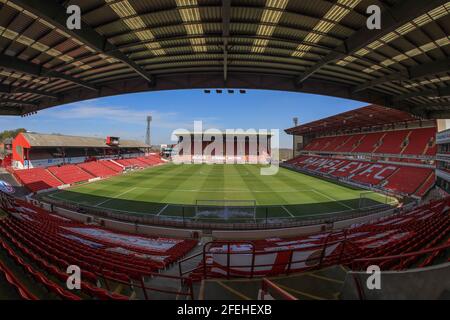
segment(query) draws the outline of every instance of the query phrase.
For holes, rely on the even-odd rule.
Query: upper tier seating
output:
[[[125,167],[134,166],[134,164],[133,163],[128,160],[130,159],[118,159],[114,160],[114,161]]]
[[[357,153],[374,153],[385,154],[432,155],[436,154],[436,146],[434,142],[436,133],[436,128],[420,128],[416,129],[409,129],[390,131],[337,136],[321,137],[314,139],[303,149],[306,151],[336,152]]]
[[[20,182],[33,192],[35,192],[56,187],[63,183],[55,177],[44,168],[31,168],[33,169],[19,170],[13,172]]]
[[[369,133],[371,134],[366,134],[357,146],[352,151],[352,152],[357,153],[370,153],[377,149],[379,141],[386,134],[382,133]]]
[[[355,160],[331,158],[316,156],[302,156],[288,161],[291,165],[304,170],[333,176],[337,178],[344,178],[357,183],[383,188],[391,192],[422,197],[434,185],[434,170],[430,168],[422,168],[392,164]]]
[[[244,243],[235,242],[228,247],[222,243],[213,243],[208,250],[206,260],[206,273],[212,277],[221,277],[229,275],[238,277],[254,275],[264,276],[282,274],[288,272],[298,272],[340,264],[351,266],[354,259],[380,257],[415,252],[425,249],[429,249],[444,244],[449,240],[450,232],[450,197],[445,199],[422,206],[410,211],[402,212],[362,224],[354,225],[346,229],[337,231],[325,231],[317,234],[287,238],[272,237],[264,240],[248,241]],[[412,267],[414,262],[418,261],[419,257],[408,259],[396,260],[380,263],[381,270],[398,270]],[[435,261],[439,252],[432,254],[423,254],[419,267],[429,266]],[[195,281],[201,279],[204,271],[201,263],[198,272],[192,275]],[[228,250],[232,252],[228,260],[226,255]],[[253,249],[256,253],[252,260]],[[226,267],[229,260],[231,267]]]
[[[344,143],[330,151],[343,152],[351,152],[357,145],[360,140],[364,138],[365,135],[363,134],[354,134],[356,135],[343,136],[348,138],[344,141]]]
[[[106,177],[111,176],[117,174],[117,172],[108,167],[102,164],[106,161],[92,161],[90,162],[82,163],[77,165],[85,171],[91,174],[96,177]]]
[[[403,148],[402,146],[405,140],[409,134],[410,134],[411,130],[398,130],[400,131],[395,131],[387,132],[383,139],[382,138],[382,143],[378,149],[376,149],[376,153],[393,154],[400,154]],[[420,154],[422,153],[417,153]]]
[[[53,174],[60,180],[65,184],[70,184],[83,181],[87,181],[92,178],[94,178],[94,176],[88,173],[75,165],[67,164],[69,165],[57,166],[49,167],[48,170]]]
[[[419,154],[436,155],[436,146],[435,142],[436,130],[435,128],[424,128],[426,129],[413,130],[409,138],[409,142],[407,146],[403,151],[402,154]]]
[[[163,162],[159,156],[153,155],[148,155],[150,156],[142,157],[141,157],[136,158],[143,162],[148,164],[149,165],[154,165],[158,164],[163,163]]]

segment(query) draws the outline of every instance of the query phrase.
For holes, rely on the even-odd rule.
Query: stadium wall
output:
[[[292,237],[311,234],[326,230],[327,224],[319,224],[308,226],[298,227],[279,229],[273,229],[251,230],[244,230],[240,231],[236,230],[218,230],[212,231],[212,235],[213,239],[220,240],[256,240],[269,238],[274,237]]]

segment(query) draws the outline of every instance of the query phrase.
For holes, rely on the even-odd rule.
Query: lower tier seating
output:
[[[18,170],[13,172],[20,182],[33,192],[57,187],[63,183],[55,177],[44,168],[32,168],[34,169]]]
[[[148,155],[150,156],[117,160],[99,160],[76,164],[77,165],[70,164],[59,166],[54,166],[46,168],[34,168],[14,171],[15,177],[32,192],[54,188],[66,184],[71,184],[86,181],[93,178],[98,177],[106,178],[121,173],[126,166],[137,166],[143,168],[156,165],[163,163],[160,157],[156,155]]]
[[[85,171],[96,177],[108,177],[116,174],[117,172],[108,167],[102,164],[106,161],[93,161],[89,162],[83,163],[76,165],[81,168]]]
[[[60,180],[65,184],[70,184],[83,181],[86,181],[94,177],[94,176],[83,170],[79,167],[75,165],[67,164],[69,165],[57,166],[49,167],[48,170]]]
[[[196,245],[197,241],[162,237],[140,236],[118,232],[91,225],[86,225],[55,215],[18,199],[9,202],[5,210],[11,214],[8,218],[0,220],[0,243],[3,247],[18,264],[29,264],[23,261],[20,256],[26,256],[27,260],[33,261],[33,267],[29,267],[29,272],[36,274],[36,281],[46,286],[63,299],[81,299],[83,295],[103,299],[126,299],[122,295],[109,292],[108,288],[97,288],[99,280],[121,281],[125,283],[141,280],[143,276],[151,276],[157,271],[168,266],[184,256]],[[67,291],[56,279],[62,280],[67,279],[66,268],[70,265],[78,265],[82,271],[82,296]],[[52,275],[51,279],[46,275]]]
[[[123,171],[123,167],[122,167],[119,165],[110,160],[100,160],[99,162],[104,166],[105,166],[114,171],[118,173]]]
[[[318,269],[337,264],[352,266],[352,262],[356,259],[374,258],[409,253],[442,246],[450,242],[450,197],[430,203],[409,211],[405,210],[389,216],[365,223],[354,225],[346,229],[337,231],[327,231],[311,235],[288,238],[273,237],[262,240],[241,242],[237,241],[230,243],[214,243],[209,246],[206,252],[206,260],[199,265],[198,269],[192,276],[194,280],[200,280],[206,273],[208,277],[236,277],[269,276]],[[390,260],[379,264],[382,270],[398,270],[413,267],[425,267],[431,265],[444,251],[436,251],[432,253],[426,253],[407,259]]]
[[[424,168],[404,167],[400,167],[392,176],[387,179],[387,183],[382,188],[396,192],[401,192],[409,194],[412,194],[418,190],[433,173],[433,171],[429,169]]]
[[[372,187],[382,188],[386,190],[404,195],[415,195],[422,198],[433,185],[435,181],[434,170],[430,168],[404,166],[397,164],[393,164],[374,162],[313,156],[301,156],[287,162],[295,167],[318,174],[323,174],[347,180]]]
[[[311,140],[304,148],[305,151],[337,152],[356,153],[402,154],[409,155],[436,155],[436,149],[435,138],[437,130],[434,126],[429,128],[421,128],[376,132],[354,134],[337,136],[319,137]]]

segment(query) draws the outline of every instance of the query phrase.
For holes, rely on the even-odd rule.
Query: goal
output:
[[[195,202],[196,219],[203,219],[207,218],[211,219],[236,220],[256,220],[256,200],[206,200],[200,199]]]

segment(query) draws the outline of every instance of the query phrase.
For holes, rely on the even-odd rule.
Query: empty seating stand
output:
[[[122,172],[124,168],[115,163],[109,160],[100,160],[99,162],[104,166],[105,166],[114,171],[117,173]]]
[[[408,154],[419,155],[423,154],[432,155],[436,153],[435,137],[436,135],[436,128],[426,128],[422,129],[412,130],[412,131],[409,137],[409,142],[405,149],[403,150],[402,154]]]
[[[378,145],[377,144],[379,141],[384,135],[384,133],[372,133],[370,134],[366,134],[355,149],[352,150],[352,152],[357,153],[372,153],[376,149]]]
[[[104,161],[92,161],[90,162],[82,163],[77,165],[85,171],[96,177],[108,177],[116,174],[118,173],[107,166],[103,165]]]
[[[42,190],[54,188],[62,184],[62,182],[55,177],[44,168],[31,168],[33,169],[19,170],[15,171],[14,173],[18,180],[27,187],[30,191],[35,192]]]
[[[46,168],[34,168],[14,171],[14,174],[19,181],[31,191],[34,192],[58,187],[65,184],[71,184],[85,181],[97,177],[109,177],[122,172],[125,167],[138,167],[143,168],[156,165],[163,163],[160,157],[156,155],[150,155],[136,158],[131,158],[115,160],[101,160],[75,164],[70,164],[59,166],[54,166]]]
[[[391,191],[404,193],[407,194],[414,194],[427,180],[433,174],[433,170],[427,168],[405,167],[401,167],[397,172],[387,179],[387,183],[382,187]]]
[[[401,153],[403,148],[403,144],[408,135],[410,134],[411,130],[400,130],[398,131],[393,131],[387,132],[383,139],[382,138],[382,143],[380,147],[376,150],[377,153],[386,154],[399,154]],[[422,153],[417,153],[420,154]]]
[[[87,181],[92,178],[94,178],[94,176],[88,173],[75,165],[68,164],[68,165],[49,167],[48,170],[53,174],[60,180],[65,184],[70,184],[79,182],[83,181]]]
[[[206,259],[199,265],[198,272],[193,274],[194,280],[200,280],[205,274],[209,277],[225,277],[230,276],[247,277],[283,274],[290,272],[300,272],[318,269],[333,265],[346,265],[351,268],[354,260],[388,256],[420,251],[426,249],[434,248],[446,243],[449,239],[450,233],[450,197],[421,206],[409,211],[400,211],[396,214],[365,223],[354,225],[343,230],[329,231],[289,238],[282,238],[274,237],[261,240],[242,242],[235,241],[230,244],[219,243],[211,243],[206,254]],[[426,254],[421,254],[411,259],[394,260],[378,263],[383,270],[398,270],[413,267],[414,262],[421,258],[420,267],[430,266],[443,251],[436,251],[430,255]],[[227,261],[233,261],[233,264],[227,265]],[[243,253],[247,253],[245,257],[241,259]],[[253,258],[249,257],[254,254]]]
[[[301,156],[288,162],[295,167],[303,170],[334,177],[338,179],[344,178],[349,181],[368,186],[380,188],[403,195],[414,195],[418,197],[423,197],[434,184],[435,180],[434,173],[434,169],[422,167],[414,167],[410,165],[406,165],[364,161],[332,158],[317,156]]]
[[[436,133],[436,128],[433,127],[429,128],[421,128],[397,130],[368,133],[362,133],[349,135],[322,137],[314,139],[303,149],[309,151],[357,153],[395,154],[416,155],[434,155],[436,152],[436,146],[434,142]]]
[[[197,241],[188,239],[178,239],[163,237],[140,236],[118,232],[57,217],[42,209],[34,206],[22,200],[16,199],[14,208],[9,208],[10,217],[0,220],[0,243],[7,252],[42,284],[59,296],[66,299],[79,299],[82,295],[87,295],[102,299],[125,299],[126,297],[114,293],[98,287],[99,279],[120,280],[129,284],[131,280],[140,280],[144,276],[151,276],[154,271],[168,266],[185,255],[196,246]],[[72,293],[65,290],[61,285],[67,278],[66,267],[73,264],[81,267],[83,280],[81,292]],[[21,258],[18,253],[34,263],[32,267]],[[36,269],[43,269],[52,279]]]

